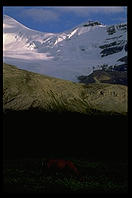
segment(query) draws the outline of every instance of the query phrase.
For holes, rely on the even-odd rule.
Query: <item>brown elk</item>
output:
[[[51,160],[47,160],[46,167],[47,165],[48,173],[62,172],[62,173],[68,170],[71,174],[77,176],[77,177],[81,175],[80,174],[77,168],[70,160],[56,159],[49,159]]]

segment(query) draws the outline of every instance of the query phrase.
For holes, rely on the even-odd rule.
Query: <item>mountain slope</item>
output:
[[[85,84],[98,82],[99,83],[103,83],[118,84],[127,85],[127,72],[121,71],[111,71],[95,70],[97,71],[93,71],[93,73],[88,76],[82,76],[78,77],[78,78],[81,83],[85,83]]]
[[[10,17],[5,15],[3,23],[3,36],[4,40],[3,45],[4,52],[3,53],[5,63],[17,65],[20,68],[42,74],[44,74],[55,77],[68,80],[77,81],[77,77],[81,75],[89,75],[93,71],[93,67],[97,68],[103,64],[114,65],[118,65],[122,63],[121,59],[127,55],[127,24],[123,24],[110,26],[105,26],[98,22],[89,21],[89,22],[81,24],[71,30],[61,33],[56,34],[50,33],[43,33],[38,31],[32,30],[19,23],[15,20]]]
[[[50,111],[65,112],[65,111],[72,112],[78,112],[86,114],[90,114],[97,111],[102,112],[125,113],[127,112],[127,87],[122,85],[113,85],[109,84],[97,83],[86,85],[80,83],[74,83],[70,81],[63,80],[49,77],[22,70],[10,65],[4,64],[3,67],[3,105],[4,111],[11,110],[20,110],[39,109],[50,112]]]

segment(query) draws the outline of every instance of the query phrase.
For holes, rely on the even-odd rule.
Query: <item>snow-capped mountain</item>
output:
[[[99,22],[95,21],[90,21],[86,23],[81,24],[71,30],[61,33],[45,33],[33,30],[26,27],[7,15],[4,15],[3,24],[3,58],[5,63],[16,65],[19,68],[51,76],[68,80],[77,81],[77,77],[81,75],[88,75],[93,71],[93,67],[98,69],[99,65],[107,64],[108,66],[114,65],[118,65],[122,64],[122,58],[127,57],[127,24],[123,24],[108,26],[104,25]]]

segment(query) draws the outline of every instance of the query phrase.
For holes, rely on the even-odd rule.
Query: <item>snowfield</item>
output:
[[[3,61],[8,64],[12,64],[15,65],[19,68],[34,72],[51,76],[67,80],[76,81],[78,76],[83,75],[88,75],[93,72],[93,67],[97,70],[99,65],[107,64],[109,65],[118,65],[123,63],[117,60],[127,55],[127,51],[125,48],[127,44],[127,24],[122,24],[111,26],[106,26],[98,22],[93,22],[93,21],[83,24],[81,24],[71,30],[61,33],[53,34],[55,33],[44,33],[30,29],[21,24],[12,18],[4,14],[3,25]]]

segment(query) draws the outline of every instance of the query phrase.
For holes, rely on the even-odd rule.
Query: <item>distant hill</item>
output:
[[[78,77],[79,81],[82,83],[88,84],[91,83],[105,83],[116,84],[127,85],[127,71],[119,71],[115,70],[111,71],[98,70],[94,70],[96,71],[93,71],[93,73],[87,76],[83,75]],[[117,65],[116,70],[118,67]]]
[[[50,112],[53,111],[62,112],[66,111],[71,112],[78,112],[86,114],[90,114],[97,111],[104,112],[127,113],[127,86],[120,85],[116,85],[104,83],[98,83],[98,81],[109,80],[109,76],[104,74],[104,80],[102,74],[99,80],[100,75],[98,75],[97,83],[91,84],[86,85],[81,83],[76,83],[69,81],[63,80],[42,75],[34,73],[19,69],[14,66],[3,64],[3,105],[4,111],[11,110],[24,110],[35,109],[35,108]],[[98,71],[95,71],[95,74],[99,74]]]

